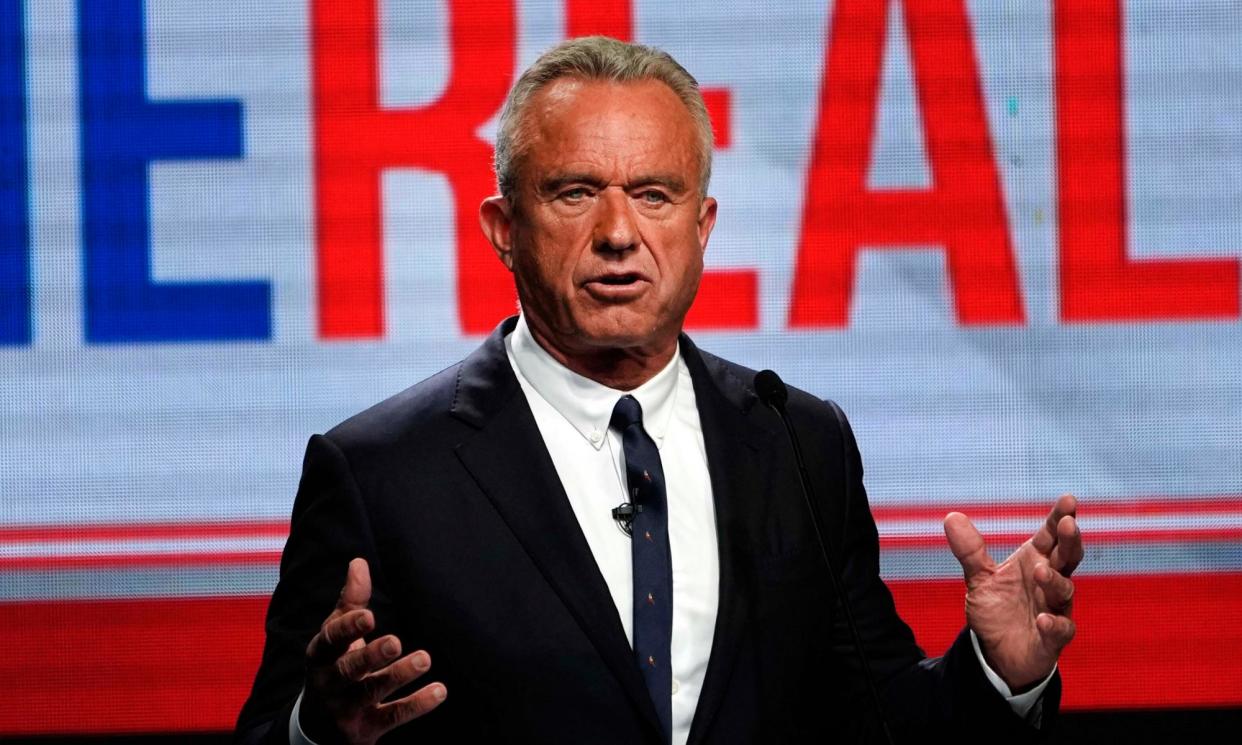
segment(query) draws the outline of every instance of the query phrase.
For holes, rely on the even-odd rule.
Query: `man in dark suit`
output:
[[[501,194],[481,206],[482,227],[516,282],[523,315],[506,320],[469,358],[311,440],[268,622],[264,659],[238,723],[239,742],[372,742],[386,733],[409,742],[738,743],[850,741],[880,737],[862,669],[818,548],[782,423],[755,397],[753,372],[698,350],[680,330],[697,288],[717,203],[706,195],[712,146],[709,122],[694,80],[662,52],[597,37],[568,42],[543,55],[517,82],[501,116],[496,163]],[[899,740],[1037,741],[1054,719],[1060,690],[1054,662],[1073,634],[1070,573],[1083,556],[1072,497],[1062,497],[1031,540],[997,566],[970,521],[956,512],[946,518],[947,542],[966,572],[967,627],[942,659],[924,659],[879,577],[877,533],[863,492],[861,463],[850,427],[836,405],[793,390],[788,405],[828,530],[827,545],[853,610],[891,728]],[[435,683],[416,683],[430,667],[435,654]],[[643,510],[612,514],[619,501]]]

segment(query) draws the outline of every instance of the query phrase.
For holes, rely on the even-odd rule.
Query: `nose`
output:
[[[599,203],[598,213],[594,233],[594,246],[597,251],[620,253],[631,250],[637,246],[639,241],[639,233],[629,196],[624,190],[616,187],[603,189]]]

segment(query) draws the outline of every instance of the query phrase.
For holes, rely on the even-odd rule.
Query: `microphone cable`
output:
[[[816,503],[812,498],[809,475],[795,431],[788,417],[785,405],[788,398],[788,389],[779,376],[771,370],[763,370],[755,375],[754,388],[761,402],[775,412],[783,423],[794,454],[803,496],[810,516],[815,537],[833,589],[840,601],[852,639],[871,697],[874,708],[886,742],[890,745],[895,743],[886,719],[883,707],[848,596],[844,591],[843,584],[832,563],[824,536],[823,519]],[[846,465],[848,479],[848,459]]]

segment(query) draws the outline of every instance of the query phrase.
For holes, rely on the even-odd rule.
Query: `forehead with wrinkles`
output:
[[[661,82],[649,80],[622,83],[564,78],[544,87],[532,99],[524,122],[522,162],[524,175],[519,188],[539,188],[544,181],[578,178],[593,182],[602,178],[628,186],[632,180],[655,180],[688,189],[698,184],[700,173],[695,143],[697,134],[694,120],[674,92]]]

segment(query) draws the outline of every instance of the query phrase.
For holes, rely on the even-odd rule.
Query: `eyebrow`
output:
[[[664,187],[675,193],[682,193],[686,191],[686,183],[682,178],[674,174],[654,174],[641,177],[628,187],[631,189],[651,185],[659,185]]]
[[[583,172],[568,172],[566,173],[553,173],[539,183],[539,190],[543,193],[556,192],[571,184],[583,184],[597,188],[607,186],[605,182],[597,176]],[[645,186],[657,185],[662,186],[675,193],[682,193],[686,191],[685,181],[681,177],[671,174],[652,174],[641,176],[623,187],[628,191]]]
[[[565,173],[553,173],[539,182],[539,191],[545,193],[556,192],[571,184],[584,184],[598,188],[603,186],[604,182],[596,176],[583,172],[569,172]]]

